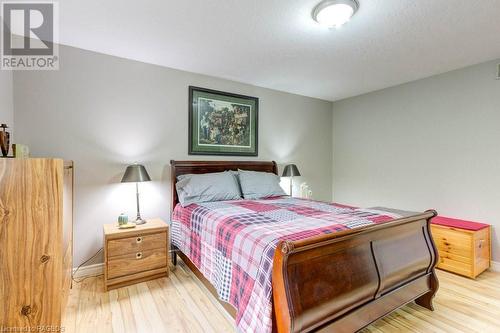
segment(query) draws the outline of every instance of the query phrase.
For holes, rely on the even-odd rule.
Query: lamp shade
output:
[[[301,175],[296,165],[294,164],[288,164],[290,165],[286,165],[283,171],[282,177],[290,177],[301,176]]]
[[[147,172],[145,167],[143,165],[135,164],[133,165],[129,165],[126,169],[122,179],[121,182],[140,182],[151,181],[151,180]]]

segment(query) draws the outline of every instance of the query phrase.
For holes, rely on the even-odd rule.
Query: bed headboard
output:
[[[171,211],[173,210],[178,202],[177,193],[175,187],[177,176],[185,174],[199,174],[221,172],[228,170],[232,170],[237,171],[238,169],[265,172],[271,172],[278,175],[277,165],[275,161],[180,161],[170,160],[171,170],[171,186],[172,200]]]

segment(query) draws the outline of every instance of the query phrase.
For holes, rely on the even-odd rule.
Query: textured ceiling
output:
[[[330,100],[336,100],[399,84],[500,57],[500,0],[360,0],[360,9],[349,23],[338,30],[320,27],[311,17],[311,11],[320,0],[149,0],[145,1],[117,0],[60,0],[60,38],[62,44],[159,65],[225,78],[264,87]]]

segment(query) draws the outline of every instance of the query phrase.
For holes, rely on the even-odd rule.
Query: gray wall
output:
[[[493,240],[493,259],[500,262],[500,82],[495,77],[497,60],[399,86],[333,103],[334,200],[338,202],[363,206],[382,205],[411,210],[422,210],[434,208],[442,215],[486,222],[494,225]]]
[[[63,46],[60,49],[61,66],[59,71],[15,72],[14,77],[14,89],[16,136],[19,141],[29,145],[33,156],[49,156],[75,160],[74,263],[79,264],[102,246],[102,224],[114,222],[121,211],[135,216],[135,190],[133,184],[119,184],[126,164],[138,161],[146,165],[154,182],[141,184],[143,216],[168,218],[170,209],[169,159],[210,159],[210,157],[191,157],[187,155],[188,111],[188,86],[192,85],[260,97],[259,128],[259,160],[275,160],[279,163],[294,162],[298,165],[305,181],[309,183],[317,199],[331,200],[332,122],[331,102],[323,101],[261,88],[206,76],[179,71]]]
[[[13,96],[13,76],[12,71],[8,71],[0,70],[0,123],[6,123],[11,129],[12,136],[13,134],[14,119]]]

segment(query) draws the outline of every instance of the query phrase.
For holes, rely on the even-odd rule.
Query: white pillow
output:
[[[280,180],[279,176],[273,173],[252,171],[238,170],[238,175],[243,196],[246,199],[258,199],[277,196],[282,196],[287,194],[283,190],[279,184]]]

